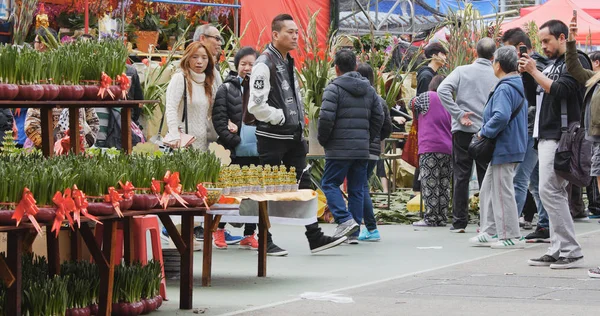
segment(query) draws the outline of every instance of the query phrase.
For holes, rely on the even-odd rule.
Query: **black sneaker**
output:
[[[452,225],[449,230],[450,230],[451,233],[464,233],[466,232],[466,228],[462,227],[455,227]]]
[[[196,240],[199,241],[203,241],[204,239],[204,230],[202,226],[197,226],[199,227],[194,227],[194,235]]]
[[[276,245],[272,242],[269,242],[267,245],[267,255],[270,256],[286,256],[288,255],[288,251],[281,248]]]
[[[344,236],[335,238],[322,234],[317,238],[309,239],[309,245],[312,253],[317,253],[324,250],[337,246],[346,241],[348,237]]]
[[[550,242],[550,238],[549,229],[540,227],[537,227],[535,231],[529,234],[525,237],[527,243],[546,243]]]
[[[554,263],[550,265],[551,270],[552,269],[566,269],[583,267],[584,262],[583,258],[584,258],[582,255],[581,257],[573,258],[569,258],[561,257]]]
[[[554,263],[558,261],[558,260],[551,256],[547,255],[543,255],[542,257],[538,258],[530,259],[528,260],[528,264],[531,266],[549,266]]]

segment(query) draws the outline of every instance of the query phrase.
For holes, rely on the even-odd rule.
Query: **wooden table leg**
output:
[[[204,230],[203,251],[202,284],[203,287],[211,287],[212,259],[212,235],[213,219],[213,215],[206,213],[204,216]]]
[[[99,294],[99,309],[97,315],[106,316],[111,315],[112,307],[112,302],[114,279],[114,255],[113,248],[116,242],[117,230],[117,223],[113,220],[108,220],[104,222],[103,251],[104,261],[99,264],[100,277]]]
[[[388,183],[388,191],[391,195],[391,193],[396,191],[396,176],[398,165],[397,159],[393,159],[392,162],[392,171],[391,173],[393,177],[392,179],[389,179],[390,183]],[[394,155],[396,154],[397,146],[397,142],[393,142],[392,145],[392,154]],[[390,192],[390,188],[391,186],[391,190]]]
[[[71,256],[70,256],[72,261],[77,261],[82,258],[81,257],[81,242],[79,236],[79,229],[77,225],[74,225],[73,230],[70,234],[70,240]]]
[[[193,233],[194,225],[194,215],[190,215],[186,214],[181,216],[182,222],[181,231],[181,235],[186,246],[186,250],[181,256],[181,262],[180,271],[181,275],[180,282],[180,309],[192,309],[193,293],[193,259],[194,243],[195,237]]]
[[[71,151],[76,154],[80,153],[82,148],[81,147],[79,139],[80,135],[79,114],[79,108],[69,108],[69,125],[70,147]]]
[[[131,154],[132,150],[132,134],[130,126],[131,126],[131,115],[132,109],[127,107],[121,108],[121,134],[122,132],[121,138],[121,142],[123,150],[126,154]]]
[[[259,233],[258,244],[259,242],[258,255],[258,277],[265,277],[267,269],[267,251],[268,229],[270,228],[270,224],[268,216],[268,202],[266,201],[259,202],[259,222],[258,227]]]
[[[134,236],[134,232],[133,217],[129,216],[123,219],[123,223],[124,229],[123,228],[124,250],[124,260],[127,265],[129,265],[135,260],[134,247],[134,238],[141,238],[141,236]]]
[[[54,139],[53,134],[54,136],[53,129],[54,131],[52,109],[50,108],[40,108],[41,121],[41,125],[42,131],[41,130],[42,146],[42,152],[45,157],[50,157],[54,155],[53,146]]]
[[[48,268],[49,276],[52,277],[55,275],[60,275],[60,256],[59,241],[53,232],[50,232],[51,229],[50,226],[46,226],[46,242],[47,246]]]
[[[15,280],[12,285],[7,289],[6,298],[6,309],[5,311],[6,315],[21,315],[22,276],[22,252],[23,248],[22,241],[23,236],[21,231],[9,231],[7,238],[7,263],[15,278]]]

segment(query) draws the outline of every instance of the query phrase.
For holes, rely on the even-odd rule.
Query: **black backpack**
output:
[[[590,185],[592,178],[590,174],[591,168],[592,142],[586,139],[586,133],[584,128],[581,128],[579,122],[573,122],[567,126],[567,108],[566,101],[564,98],[561,103],[561,122],[562,134],[555,154],[554,167],[556,174],[567,180],[574,185],[581,187],[586,187]]]

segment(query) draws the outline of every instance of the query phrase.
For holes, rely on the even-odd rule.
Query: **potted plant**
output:
[[[0,45],[0,100],[13,100],[17,95],[19,91],[19,88],[16,84],[16,75],[15,66],[19,57],[18,47],[10,45]]]
[[[41,99],[44,95],[44,88],[38,84],[41,78],[42,70],[42,56],[40,52],[28,47],[23,47],[19,53],[19,57],[14,67],[16,68],[16,75],[19,86],[19,92],[16,98],[18,100],[25,100],[36,101]]]
[[[113,303],[112,310],[114,315],[131,316],[136,316],[141,314],[145,308],[141,300],[145,279],[143,267],[138,263],[131,266],[120,265],[115,267],[113,291]]]
[[[59,100],[80,100],[84,94],[84,88],[80,84],[81,76],[83,65],[80,59],[82,55],[81,54],[82,48],[85,42],[72,42],[59,46],[55,53],[62,57],[59,60],[59,69],[61,69],[63,73],[61,80],[61,84],[59,96]]]
[[[144,310],[141,314],[147,314],[159,308],[162,304],[163,298],[159,293],[160,287],[162,280],[162,267],[159,261],[151,260],[142,268],[144,273],[144,279],[142,294],[142,302],[144,306]]]
[[[316,123],[318,119],[322,101],[323,91],[331,78],[332,60],[331,55],[334,36],[330,33],[326,48],[318,41],[316,19],[320,11],[316,11],[310,18],[307,31],[303,33],[306,43],[305,47],[297,61],[297,74],[300,82],[305,111],[308,116],[308,136],[309,152],[313,154],[324,154],[324,150],[317,140],[317,128]]]
[[[156,47],[158,43],[159,32],[160,28],[160,19],[158,13],[155,13],[151,7],[147,7],[144,12],[143,16],[138,17],[132,22],[138,29],[135,33],[137,39],[136,40],[137,49],[143,53],[150,52],[152,47]]]

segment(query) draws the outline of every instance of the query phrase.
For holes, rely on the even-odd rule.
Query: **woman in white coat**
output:
[[[180,71],[173,75],[168,86],[166,96],[166,121],[168,128],[168,133],[164,140],[173,143],[180,142],[180,131],[196,137],[196,141],[192,143],[192,147],[204,151],[208,150],[208,143],[207,136],[210,126],[210,115],[217,87],[215,83],[215,70],[213,58],[207,48],[199,42],[194,42],[187,47],[180,64]],[[184,90],[187,96],[187,112],[184,116]],[[188,128],[186,132],[186,119]]]

